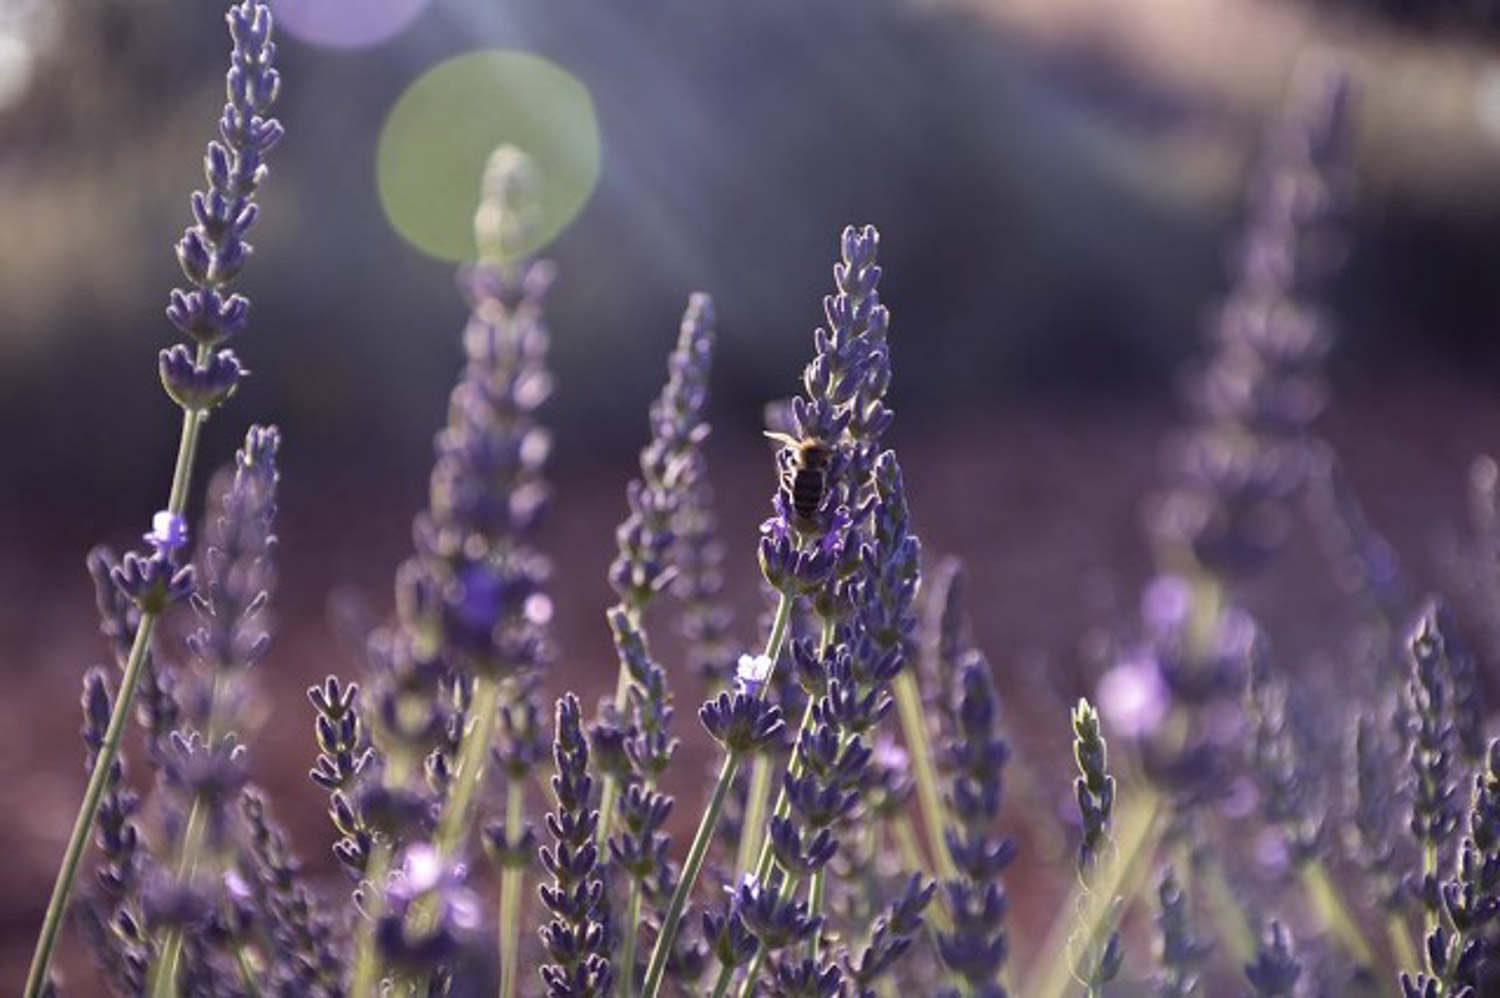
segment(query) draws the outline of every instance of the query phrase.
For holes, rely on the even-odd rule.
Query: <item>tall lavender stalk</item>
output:
[[[617,984],[624,994],[633,989],[642,896],[650,882],[671,878],[664,858],[669,839],[659,831],[673,804],[673,798],[658,792],[658,781],[671,762],[677,743],[669,730],[674,712],[664,669],[651,659],[643,618],[647,605],[677,577],[676,556],[682,551],[675,529],[695,487],[706,487],[702,447],[710,428],[703,419],[715,331],[713,303],[705,293],[693,294],[681,321],[677,343],[668,360],[668,380],[649,410],[652,434],[639,459],[641,475],[626,486],[629,514],[616,530],[618,552],[607,573],[620,601],[607,612],[619,659],[615,700],[592,733],[604,761],[598,841],[630,879]],[[610,826],[616,809],[626,826],[619,836],[610,838]]]
[[[270,641],[263,617],[273,579],[271,554],[277,542],[272,532],[278,475],[276,459],[281,437],[274,427],[252,426],[236,456],[235,472],[222,486],[220,514],[211,518],[206,533],[207,546],[200,560],[202,584],[192,598],[201,625],[188,639],[202,690],[187,714],[196,727],[173,733],[164,761],[170,787],[179,792],[178,810],[183,811],[175,876],[177,890],[190,890],[202,863],[205,838],[222,839],[228,811],[248,777],[232,731],[245,694],[242,688],[244,673],[264,657]],[[172,993],[177,983],[185,925],[169,925],[153,968],[153,990],[160,995]],[[192,759],[183,759],[183,746],[194,750]]]
[[[259,211],[252,200],[267,172],[262,158],[283,136],[279,122],[267,116],[279,89],[270,11],[266,5],[244,0],[225,15],[234,44],[226,79],[227,101],[219,123],[219,140],[208,143],[205,163],[207,190],[192,195],[194,221],[177,245],[177,257],[191,288],[171,292],[167,318],[196,345],[179,344],[160,353],[159,370],[166,392],[183,410],[182,427],[168,501],[149,538],[155,550],[147,556],[128,554],[118,574],[119,583],[140,609],[140,618],[113,709],[57,876],[28,974],[25,996],[40,996],[76,872],[113,765],[156,624],[169,603],[186,595],[191,583],[175,560],[186,534],[183,520],[202,423],[233,393],[244,373],[234,355],[222,345],[248,325],[249,302],[244,296],[225,293],[251,254],[245,238]]]
[[[757,755],[742,832],[740,867],[769,865],[771,854],[769,839],[759,851],[773,761],[765,753],[784,724],[778,707],[770,705],[763,695],[779,665],[795,601],[818,593],[828,584],[841,554],[857,559],[861,549],[841,547],[852,519],[847,503],[872,477],[880,435],[891,418],[882,400],[890,378],[885,336],[887,316],[876,295],[878,234],[872,226],[845,229],[841,239],[842,262],[834,266],[839,293],[824,300],[831,331],[816,331],[816,355],[803,374],[805,396],[794,400],[793,417],[802,441],[815,441],[823,448],[818,495],[794,497],[797,448],[785,447],[778,458],[785,474],[772,502],[776,515],[763,525],[759,556],[764,580],[779,596],[764,654],[742,660],[740,689],[704,703],[699,718],[726,750],[712,796],[702,816],[677,885],[665,911],[645,979],[642,998],[654,998],[661,983],[683,913],[731,787],[747,755]],[[798,735],[814,724],[810,702]],[[831,636],[832,621],[824,629]]]
[[[466,365],[450,396],[447,426],[436,436],[428,506],[413,522],[417,552],[397,570],[397,622],[374,640],[373,739],[380,763],[337,815],[359,872],[369,881],[366,907],[376,916],[362,923],[356,941],[355,992],[374,989],[383,974],[376,935],[387,873],[397,848],[428,836],[438,861],[447,867],[468,841],[500,709],[512,705],[548,657],[551,604],[543,588],[551,566],[528,538],[547,505],[548,491],[542,474],[551,441],[534,412],[551,395],[552,379],[545,363],[549,340],[541,309],[554,272],[551,263],[520,258],[535,219],[538,180],[527,156],[511,146],[493,152],[484,172],[474,230],[481,258],[460,276],[471,307],[463,338]],[[441,895],[431,891],[410,903],[414,932],[437,931]],[[501,878],[512,882],[524,872],[517,865]],[[503,949],[515,950],[512,920]],[[519,898],[519,885],[511,882],[504,893]]]

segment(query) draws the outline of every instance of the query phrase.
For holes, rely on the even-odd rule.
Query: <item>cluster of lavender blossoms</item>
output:
[[[269,10],[247,0],[230,8],[228,100],[178,256],[191,288],[172,292],[168,318],[194,342],[161,352],[160,378],[185,419],[168,505],[152,519],[147,552],[88,554],[101,627],[118,670],[96,665],[84,675],[82,740],[89,781],[27,979],[26,998],[61,993],[52,952],[70,914],[106,986],[121,996],[432,996],[887,998],[917,988],[956,998],[1365,994],[1465,998],[1500,993],[1500,740],[1487,738],[1485,651],[1464,640],[1476,628],[1442,598],[1411,607],[1394,560],[1311,428],[1325,397],[1319,366],[1332,341],[1314,292],[1342,252],[1344,84],[1324,79],[1276,128],[1256,183],[1234,291],[1215,324],[1212,359],[1192,381],[1195,419],[1174,450],[1171,480],[1151,519],[1159,572],[1144,597],[1145,634],[1069,714],[1072,789],[1057,808],[1036,782],[1050,767],[1004,724],[994,666],[970,635],[963,567],[951,558],[926,575],[901,463],[885,443],[893,369],[875,228],[846,228],[813,349],[767,465],[772,501],[755,552],[770,608],[762,635],[742,636],[724,598],[733,558],[718,536],[706,445],[716,314],[707,294],[692,295],[671,349],[608,572],[615,683],[591,715],[572,690],[545,707],[552,635],[551,563],[537,542],[551,439],[537,415],[553,391],[543,306],[555,272],[532,253],[542,177],[522,151],[502,146],[485,163],[475,227],[477,258],[459,274],[470,315],[411,555],[395,571],[394,611],[365,637],[359,681],[330,676],[308,691],[318,752],[308,775],[326,797],[341,890],[306,873],[265,792],[250,783],[257,670],[270,656],[280,432],[251,426],[232,465],[213,480],[196,552],[185,519],[200,428],[246,373],[225,343],[245,327],[249,303],[228,288],[246,261],[265,155],[282,134],[269,112],[278,88]],[[1355,665],[1375,664],[1342,698],[1313,698],[1238,599],[1241,580],[1269,569],[1303,497],[1337,563],[1355,565],[1376,636]],[[712,685],[696,714],[711,745],[713,780],[684,850],[669,832],[684,809],[673,681],[689,674]],[[1056,916],[1043,938],[1011,915],[1007,878],[1045,900]],[[668,662],[650,638],[661,614],[672,615],[685,662]],[[128,772],[120,741],[134,715],[149,773]],[[1150,954],[1132,954],[1135,908],[1155,925]],[[172,610],[191,617],[179,647],[156,629]],[[93,877],[73,888],[90,839]],[[1049,877],[1046,855],[1074,857]],[[1029,831],[1010,837],[1010,809]]]

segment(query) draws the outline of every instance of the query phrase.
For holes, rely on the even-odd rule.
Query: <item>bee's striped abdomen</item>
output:
[[[805,521],[813,521],[822,502],[825,486],[825,476],[822,470],[802,467],[794,470],[790,490],[793,509],[799,518]]]

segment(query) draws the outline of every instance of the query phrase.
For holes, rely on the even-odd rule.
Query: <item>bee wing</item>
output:
[[[783,446],[795,448],[799,445],[800,441],[793,437],[785,433],[772,430],[764,430],[763,433],[765,437]]]

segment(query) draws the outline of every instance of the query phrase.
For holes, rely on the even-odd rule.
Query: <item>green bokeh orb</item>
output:
[[[585,86],[571,74],[541,57],[520,51],[486,50],[451,58],[426,71],[405,90],[386,117],[376,149],[376,180],[382,207],[391,225],[415,247],[436,257],[455,262],[475,259],[474,215],[479,202],[480,182],[488,157],[499,145],[512,144],[528,155],[540,180],[535,224],[520,252],[528,255],[550,242],[578,215],[598,180],[602,148],[593,102]]]

